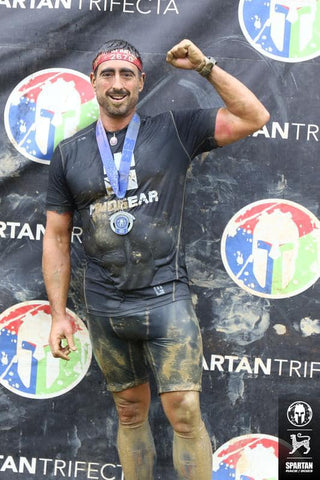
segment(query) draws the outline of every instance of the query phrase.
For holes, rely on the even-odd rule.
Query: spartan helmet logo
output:
[[[308,403],[302,401],[298,401],[290,405],[287,411],[287,417],[291,424],[295,426],[302,427],[306,425],[311,421],[312,417],[312,409]]]
[[[317,10],[316,0],[271,0],[270,5],[270,17],[269,19],[271,32],[270,35],[277,49],[282,52],[284,50],[285,32],[288,21],[292,27],[294,25],[298,32],[299,46],[299,50],[302,51],[311,41],[313,33],[313,28],[316,17],[316,8]]]
[[[297,226],[293,220],[290,212],[281,212],[278,208],[271,213],[265,212],[261,215],[254,230],[253,239],[252,251],[253,273],[260,286],[264,288],[267,282],[268,266],[268,261],[273,261],[277,260],[281,265],[279,283],[282,289],[286,288],[294,275],[296,267],[296,260],[298,255],[299,239],[299,231]]]
[[[304,424],[306,416],[306,409],[304,405],[305,404],[297,404],[294,409],[294,418],[296,423],[300,425]]]
[[[51,319],[47,313],[39,312],[36,316],[34,312],[30,312],[25,315],[24,320],[18,331],[17,340],[17,351],[15,360],[17,364],[17,371],[22,382],[25,387],[29,388],[32,380],[32,373],[33,359],[39,361],[46,358],[47,371],[46,372],[46,387],[50,388],[57,379],[59,375],[60,368],[59,361],[47,352],[46,354],[45,346],[48,345],[48,340],[51,324]]]
[[[35,140],[42,154],[46,155],[50,146],[50,131],[51,125],[56,128],[60,128],[63,132],[63,139],[75,134],[79,126],[81,111],[81,98],[79,93],[76,89],[75,83],[72,81],[67,82],[62,78],[54,78],[49,79],[40,87],[41,91],[37,98],[35,121]]]

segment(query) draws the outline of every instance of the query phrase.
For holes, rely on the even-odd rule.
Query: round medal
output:
[[[130,232],[133,226],[133,222],[136,218],[131,214],[123,211],[119,211],[110,216],[109,222],[110,221],[111,230],[118,235],[125,235]]]
[[[112,146],[116,146],[118,142],[118,140],[116,136],[115,135],[114,133],[110,140],[110,145]]]

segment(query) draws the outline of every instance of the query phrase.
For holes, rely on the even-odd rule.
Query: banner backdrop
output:
[[[315,400],[319,395],[320,356],[319,351],[320,320],[319,305],[320,288],[319,155],[320,1],[314,0],[289,1],[229,0],[0,0],[0,31],[1,85],[0,168],[1,188],[0,221],[1,268],[0,287],[0,478],[4,480],[80,479],[119,480],[123,478],[115,446],[117,421],[112,401],[91,352],[82,293],[83,258],[80,222],[76,219],[72,240],[73,273],[68,308],[76,327],[77,352],[69,363],[51,358],[47,341],[50,324],[50,313],[41,272],[42,239],[44,231],[46,186],[51,155],[58,142],[96,119],[98,110],[88,78],[95,50],[108,38],[125,38],[141,51],[148,80],[138,107],[143,114],[154,114],[170,109],[221,106],[221,100],[207,81],[195,73],[174,69],[165,63],[166,52],[181,39],[190,38],[208,55],[214,56],[222,67],[250,87],[271,112],[271,120],[263,129],[235,144],[198,157],[189,169],[184,226],[187,260],[193,296],[204,339],[202,411],[215,450],[213,480],[235,479],[273,480],[289,472],[298,480],[318,474],[310,420],[319,421]],[[171,431],[154,390],[150,419],[155,436],[158,456],[156,479],[174,479],[171,457]],[[289,432],[282,449],[278,450],[278,404],[288,415],[281,415],[281,432]],[[286,460],[278,473],[278,451]],[[302,435],[307,448],[298,450]]]

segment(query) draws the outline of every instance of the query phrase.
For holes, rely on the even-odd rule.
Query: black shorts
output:
[[[191,300],[182,299],[134,314],[118,317],[106,317],[88,314],[88,324],[94,355],[100,368],[106,379],[108,390],[118,392],[148,382],[150,369],[152,370],[159,392],[201,390],[202,364],[202,343],[199,325]]]

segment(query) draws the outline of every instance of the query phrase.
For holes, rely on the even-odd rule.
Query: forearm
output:
[[[43,246],[43,260],[42,264],[43,272],[43,276],[48,297],[50,303],[52,316],[53,318],[65,315],[65,313],[70,282],[71,270],[70,249],[68,244],[53,238],[49,238],[45,236]]]
[[[167,62],[177,68],[192,70],[199,72],[202,76],[206,77],[223,101],[224,105],[217,113],[214,136],[219,146],[223,146],[245,137],[260,129],[269,119],[269,113],[252,91],[247,88],[244,84],[218,66],[213,64],[190,40],[183,40],[169,51],[166,58]]]
[[[252,91],[247,88],[244,84],[221,68],[216,64],[212,69],[208,77],[208,80],[222,99],[228,111],[236,117],[246,121],[246,127],[250,129],[250,124],[256,130],[260,128],[265,124],[269,117],[268,112]]]

